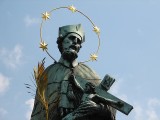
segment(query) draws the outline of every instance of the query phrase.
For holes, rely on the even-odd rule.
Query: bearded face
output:
[[[71,62],[77,58],[78,57],[78,53],[80,49],[81,45],[81,41],[82,41],[80,36],[77,34],[75,33],[71,33],[65,37],[62,43],[63,50],[62,55],[63,59],[67,60],[67,61]]]

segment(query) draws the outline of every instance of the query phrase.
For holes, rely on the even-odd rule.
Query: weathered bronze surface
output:
[[[61,54],[61,57],[59,61],[51,65],[45,70],[44,74],[47,74],[48,82],[45,94],[49,101],[49,120],[82,120],[80,119],[89,120],[115,120],[116,112],[115,108],[125,114],[129,114],[129,113],[133,108],[132,106],[114,96],[107,92],[113,83],[114,83],[115,79],[111,78],[110,76],[106,75],[102,81],[100,79],[96,73],[90,68],[86,64],[78,63],[76,59],[78,57],[78,53],[80,49],[82,44],[85,40],[84,32],[81,25],[79,24],[77,25],[72,25],[64,26],[59,28],[59,36],[57,40],[58,47]],[[45,110],[42,104],[38,100],[37,95],[35,98],[34,108],[31,116],[31,120],[45,120],[46,118],[45,114]]]

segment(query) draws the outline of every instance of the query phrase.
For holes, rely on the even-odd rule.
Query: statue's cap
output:
[[[82,42],[86,41],[85,40],[85,35],[82,27],[81,24],[76,24],[78,25],[68,25],[60,27],[59,28],[59,36],[64,37],[71,33],[73,33],[77,34],[82,38]]]

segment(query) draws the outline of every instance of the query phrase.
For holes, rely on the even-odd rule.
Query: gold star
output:
[[[40,47],[43,51],[49,49],[47,47],[48,43],[47,45],[43,40],[40,44]]]
[[[90,59],[93,61],[97,60],[98,56],[95,54],[91,54]]]
[[[45,20],[50,19],[50,14],[47,12],[43,13],[42,14],[42,19]]]
[[[93,30],[96,34],[100,34],[100,27],[99,29],[96,25],[95,27],[94,25]]]
[[[70,6],[67,8],[73,12],[76,12],[76,8],[72,5],[73,6]]]

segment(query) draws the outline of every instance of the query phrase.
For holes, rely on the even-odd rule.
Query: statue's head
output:
[[[59,28],[59,36],[57,40],[58,47],[60,52],[61,52],[63,58],[69,61],[72,61],[78,57],[78,53],[81,47],[82,47],[81,44],[85,41],[85,37],[84,32],[81,26],[81,24],[77,24],[79,25],[70,25],[64,26]]]

